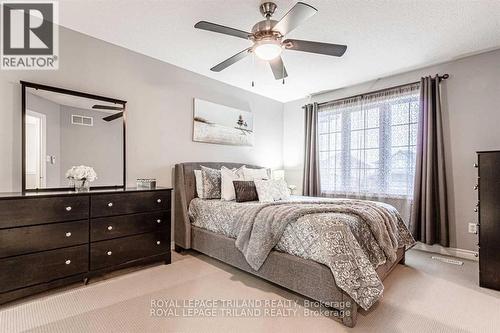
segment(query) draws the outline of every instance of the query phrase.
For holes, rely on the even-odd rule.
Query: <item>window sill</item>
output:
[[[376,198],[403,200],[412,200],[413,198],[414,197],[405,195],[387,194],[364,193],[345,192],[321,192],[321,196],[326,197],[334,198],[337,197],[356,198],[363,199],[371,199]]]

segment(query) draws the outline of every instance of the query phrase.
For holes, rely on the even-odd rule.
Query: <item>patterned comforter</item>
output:
[[[353,298],[362,308],[369,309],[381,296],[383,292],[383,285],[374,269],[395,257],[395,249],[393,254],[378,239],[371,228],[369,218],[362,218],[363,214],[354,212],[339,212],[329,211],[303,215],[287,223],[276,242],[273,249],[315,261],[328,266],[331,270],[337,285]],[[193,225],[236,239],[240,236],[241,220],[251,211],[263,211],[266,205],[258,202],[239,203],[216,200],[204,200],[196,198],[190,203],[189,214]],[[313,207],[345,204],[354,207],[357,201],[365,206],[373,206],[384,211],[386,215],[391,217],[396,221],[393,229],[387,231],[387,236],[391,238],[397,245],[393,248],[413,246],[414,241],[396,210],[390,205],[366,201],[362,202],[357,200],[298,197],[293,197],[289,200],[280,202],[274,205],[293,206],[304,206]]]

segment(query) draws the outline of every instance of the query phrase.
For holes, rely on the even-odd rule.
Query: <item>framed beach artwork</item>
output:
[[[218,144],[245,146],[253,146],[253,116],[251,112],[245,111],[230,107],[195,98],[194,101],[194,116],[193,141]]]

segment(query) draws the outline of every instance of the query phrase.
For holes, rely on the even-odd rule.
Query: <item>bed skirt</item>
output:
[[[350,308],[336,309],[345,314],[337,319],[349,327],[354,327],[356,322],[358,306],[349,295],[337,287],[331,271],[327,266],[282,252],[272,251],[258,272],[249,266],[241,252],[236,248],[234,239],[207,230],[192,226],[191,235],[191,248],[204,254],[269,281],[313,300],[322,302],[326,304],[349,304]],[[397,259],[395,263],[382,265],[376,271],[382,280],[391,272],[398,263],[404,263],[404,249],[400,248],[397,253]]]

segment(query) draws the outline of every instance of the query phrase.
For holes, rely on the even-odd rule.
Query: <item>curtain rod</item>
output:
[[[377,90],[365,93],[355,95],[335,100],[318,103],[318,106],[322,106],[330,104],[340,100],[353,98],[358,97],[365,95],[370,94],[381,92],[387,90],[394,89],[402,87],[409,85],[420,83],[420,81],[414,81],[416,82],[407,83],[395,86]],[[449,78],[449,74],[445,73],[447,74],[439,75],[436,76],[439,78],[439,81],[445,80]],[[305,109],[306,106],[301,107]]]

